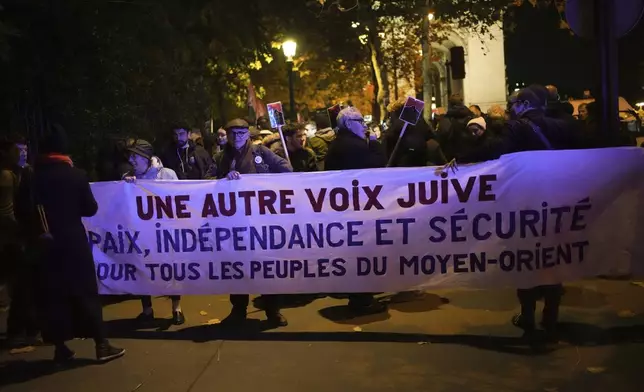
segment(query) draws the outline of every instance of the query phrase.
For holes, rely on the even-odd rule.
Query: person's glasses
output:
[[[363,119],[349,119],[349,121],[351,121],[359,123],[362,125],[365,125],[365,120]]]
[[[249,134],[247,133],[249,132],[245,132],[241,131],[243,132],[230,132],[230,136],[231,138],[235,138],[240,139]]]

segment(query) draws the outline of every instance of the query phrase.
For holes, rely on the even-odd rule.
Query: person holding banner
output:
[[[159,158],[155,157],[152,145],[148,142],[144,140],[138,140],[128,148],[130,155],[129,160],[133,168],[132,172],[128,173],[124,176],[124,181],[132,183],[138,179],[147,180],[179,180],[176,174],[172,169],[164,168]],[[154,320],[154,314],[151,296],[144,296],[141,298],[142,308],[142,313],[135,319],[140,322],[149,322]],[[180,296],[170,296],[172,303],[172,321],[174,325],[181,325],[185,323],[185,317],[181,309],[180,302]]]
[[[280,157],[264,146],[252,144],[250,137],[249,125],[247,121],[238,118],[227,123],[225,127],[227,134],[228,145],[224,149],[221,164],[218,168],[218,178],[226,178],[230,180],[239,180],[241,175],[250,174],[283,173],[294,171],[287,160]],[[230,301],[232,305],[232,311],[221,323],[228,326],[238,326],[244,323],[247,317],[247,308],[249,304],[249,295],[243,294],[239,295],[230,295]],[[272,326],[286,326],[288,323],[286,319],[280,312],[280,295],[264,295],[264,305],[268,323]]]
[[[366,134],[367,128],[363,116],[356,107],[348,107],[340,111],[337,118],[338,131],[337,136],[331,143],[325,161],[325,170],[342,170],[359,169],[382,168],[386,166],[387,160],[383,147],[376,139],[376,135],[369,135],[368,140]],[[372,293],[351,293],[349,297],[349,307],[352,313],[359,315],[378,313],[385,311],[386,307],[381,303],[375,300]]]
[[[518,92],[516,99],[512,101],[511,109],[516,119],[508,124],[508,139],[504,143],[505,153],[540,150],[572,149],[577,147],[574,142],[574,129],[565,121],[547,117],[544,107],[544,102],[539,93],[543,87],[533,85]],[[521,313],[515,316],[512,321],[514,325],[524,330],[526,338],[533,338],[536,332],[535,319],[536,303],[540,298],[544,298],[544,305],[541,324],[545,330],[548,339],[556,341],[556,328],[560,304],[563,293],[563,285],[555,284],[517,290],[517,296],[521,305]]]

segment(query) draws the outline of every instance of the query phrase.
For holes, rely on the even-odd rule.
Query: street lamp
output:
[[[286,40],[288,41],[283,42],[282,47],[284,54],[286,58],[288,71],[289,93],[289,101],[290,115],[292,120],[296,120],[297,117],[295,112],[294,91],[293,62],[293,57],[295,56],[296,52],[297,45],[295,41],[291,40]]]
[[[429,21],[431,21],[429,22],[433,21],[434,17],[434,13],[430,11],[427,16]]]

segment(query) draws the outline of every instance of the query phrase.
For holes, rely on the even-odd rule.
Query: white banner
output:
[[[472,288],[525,287],[569,281],[616,271],[641,275],[644,252],[643,179],[644,149],[633,148],[593,150],[528,152],[505,156],[498,160],[441,173],[437,168],[397,168],[315,173],[248,175],[236,181],[141,181],[135,184],[119,182],[91,184],[99,205],[98,215],[85,221],[94,255],[102,294],[150,294],[154,295],[242,293],[392,292],[415,288],[463,287]]]

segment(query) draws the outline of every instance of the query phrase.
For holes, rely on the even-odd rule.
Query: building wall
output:
[[[463,31],[458,32],[465,42],[465,61],[466,77],[463,81],[463,94],[466,105],[478,104],[483,111],[496,104],[505,105],[507,98],[506,71],[502,25],[498,23],[490,28],[490,32],[493,38],[490,40],[490,34],[481,36]]]

